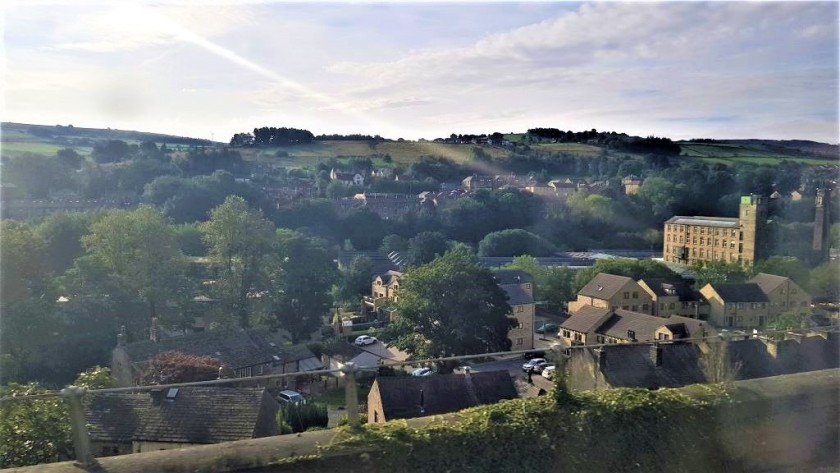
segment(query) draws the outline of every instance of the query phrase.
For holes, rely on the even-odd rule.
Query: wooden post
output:
[[[358,393],[356,379],[356,370],[355,363],[351,362],[347,362],[341,369],[347,378],[345,387],[346,399],[346,405],[349,424],[352,430],[356,430],[360,429],[360,425],[358,398]]]
[[[86,468],[95,465],[95,460],[92,454],[90,442],[82,401],[82,397],[85,392],[84,388],[74,386],[70,386],[61,390],[61,394],[68,404],[72,430],[73,442],[76,460],[76,463]]]

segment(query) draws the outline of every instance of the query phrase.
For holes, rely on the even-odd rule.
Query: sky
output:
[[[264,126],[305,128],[315,133],[375,133],[391,139],[437,138],[454,133],[522,132],[535,126],[577,131],[593,129],[685,139],[696,138],[804,139],[838,143],[838,2],[490,3],[315,3],[221,2],[212,6],[190,2],[140,2],[52,3],[31,0],[6,3],[3,8],[2,121],[138,130],[228,141],[233,134]]]

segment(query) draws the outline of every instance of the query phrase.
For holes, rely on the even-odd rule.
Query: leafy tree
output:
[[[812,295],[817,298],[834,302],[840,301],[840,266],[833,262],[829,262],[813,269],[810,275],[810,284]]]
[[[738,263],[729,263],[721,261],[701,261],[691,266],[695,274],[696,287],[701,288],[707,284],[734,283],[744,282],[747,278],[747,274],[743,267]]]
[[[675,184],[671,181],[663,177],[651,177],[646,179],[640,188],[637,194],[638,199],[642,200],[659,220],[663,221],[672,216],[676,207],[684,198],[686,187],[684,184]]]
[[[242,197],[229,196],[223,204],[212,210],[210,220],[201,225],[205,242],[210,249],[210,254],[219,272],[219,277],[214,291],[221,300],[223,309],[227,312],[238,317],[240,327],[250,326],[249,318],[248,295],[250,291],[257,289],[256,284],[261,280],[261,263],[265,255],[269,254],[274,238],[274,226],[263,218],[261,211],[250,208]]]
[[[270,278],[274,285],[270,290],[272,325],[281,327],[288,331],[294,343],[308,339],[314,331],[320,327],[332,304],[331,288],[337,276],[332,257],[322,240],[309,237],[289,229],[279,229],[275,240],[276,264],[272,269]]]
[[[105,163],[121,161],[129,157],[130,149],[129,145],[125,141],[119,140],[108,140],[104,142],[99,142],[95,144],[91,155],[97,163]]]
[[[232,369],[219,360],[208,356],[196,356],[174,351],[166,351],[155,356],[140,377],[140,385],[149,385],[179,383],[205,381],[217,379],[220,375],[225,376],[232,376]]]
[[[378,250],[383,253],[388,254],[395,251],[402,253],[408,251],[408,241],[400,235],[390,234],[383,237],[381,244]]]
[[[417,357],[472,354],[508,350],[510,345],[507,335],[513,320],[507,316],[511,309],[507,303],[505,294],[497,285],[490,271],[480,266],[476,257],[469,248],[463,245],[457,245],[443,256],[426,265],[415,267],[409,270],[401,287],[400,300],[398,306],[399,318],[388,327],[383,336],[390,340],[393,345]]]
[[[358,307],[361,299],[364,295],[369,295],[371,286],[371,282],[373,271],[373,267],[369,258],[361,257],[354,260],[350,267],[342,271],[332,292],[335,302],[345,307]]]
[[[56,156],[61,165],[68,169],[75,170],[79,169],[84,159],[82,156],[77,153],[74,149],[70,148],[65,148],[56,152]]]
[[[287,424],[292,433],[303,432],[311,428],[327,428],[328,424],[328,415],[327,406],[323,404],[311,403],[302,404],[288,403],[282,407],[282,421]]]
[[[87,213],[57,213],[49,216],[34,229],[44,244],[43,258],[46,266],[54,274],[61,274],[71,267],[74,260],[85,253],[80,239],[90,231],[90,227],[95,217]]]
[[[420,265],[425,264],[446,253],[448,246],[447,242],[443,234],[438,232],[423,232],[408,240],[408,260],[411,265]]]
[[[183,254],[190,256],[203,256],[207,254],[207,249],[204,244],[203,237],[200,227],[196,224],[184,223],[186,224],[175,225],[173,228],[178,246]]]
[[[113,211],[91,225],[90,234],[83,237],[82,242],[91,260],[101,265],[117,285],[138,296],[146,305],[149,319],[156,316],[177,285],[182,271],[182,256],[175,239],[175,233],[160,211],[146,206],[142,206],[134,211]]]
[[[809,286],[810,271],[808,267],[798,259],[790,256],[774,256],[765,260],[757,262],[753,269],[753,274],[764,273],[788,277],[805,290],[808,290]]]
[[[2,305],[7,306],[24,300],[33,295],[39,296],[46,283],[47,264],[44,260],[44,243],[31,226],[22,222],[10,220],[1,220],[0,225],[0,237],[3,243],[0,249],[0,271],[3,275],[0,279],[0,293],[2,293]]]
[[[522,255],[541,256],[547,256],[554,253],[554,248],[552,244],[540,237],[524,230],[520,229],[509,229],[491,233],[486,236],[479,242],[478,251],[479,256],[518,256]]]

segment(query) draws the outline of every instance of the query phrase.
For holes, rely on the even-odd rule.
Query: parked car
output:
[[[411,374],[413,376],[429,376],[435,374],[435,370],[433,368],[427,367],[424,367],[413,370]]]
[[[360,336],[359,336],[355,339],[354,344],[358,346],[364,346],[374,344],[377,342],[377,339],[374,337],[366,335],[362,335]]]
[[[554,376],[556,369],[555,365],[549,365],[543,369],[541,373],[542,376],[546,379],[551,380]]]
[[[277,397],[277,401],[284,405],[291,404],[306,404],[306,399],[301,394],[295,391],[291,390],[284,390],[279,393]]]
[[[539,372],[535,369],[542,364],[548,365],[547,361],[543,358],[533,358],[527,362],[522,365],[522,369],[524,373],[532,372],[530,373]]]
[[[552,334],[558,331],[558,325],[552,322],[542,323],[536,330],[536,333],[543,334]]]
[[[532,352],[524,353],[523,356],[524,360],[525,359],[544,358],[547,352],[543,351],[530,351]]]

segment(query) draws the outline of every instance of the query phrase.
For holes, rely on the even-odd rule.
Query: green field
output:
[[[532,148],[544,151],[558,152],[581,155],[591,155],[593,156],[601,154],[602,148],[590,145],[578,143],[546,143],[544,144],[536,144],[532,145]]]
[[[793,151],[788,154],[783,153],[778,149],[767,150],[765,146],[718,143],[689,143],[681,142],[682,156],[697,158],[710,163],[721,163],[729,165],[738,164],[775,165],[784,160],[813,165],[832,164],[838,164],[838,160],[819,156],[812,157]]]
[[[1,144],[0,142],[0,152],[5,156],[17,156],[28,153],[48,155],[53,155],[60,149],[71,147],[71,146],[33,141],[6,141],[5,136]],[[80,154],[88,154],[92,148],[86,147],[72,147]]]

